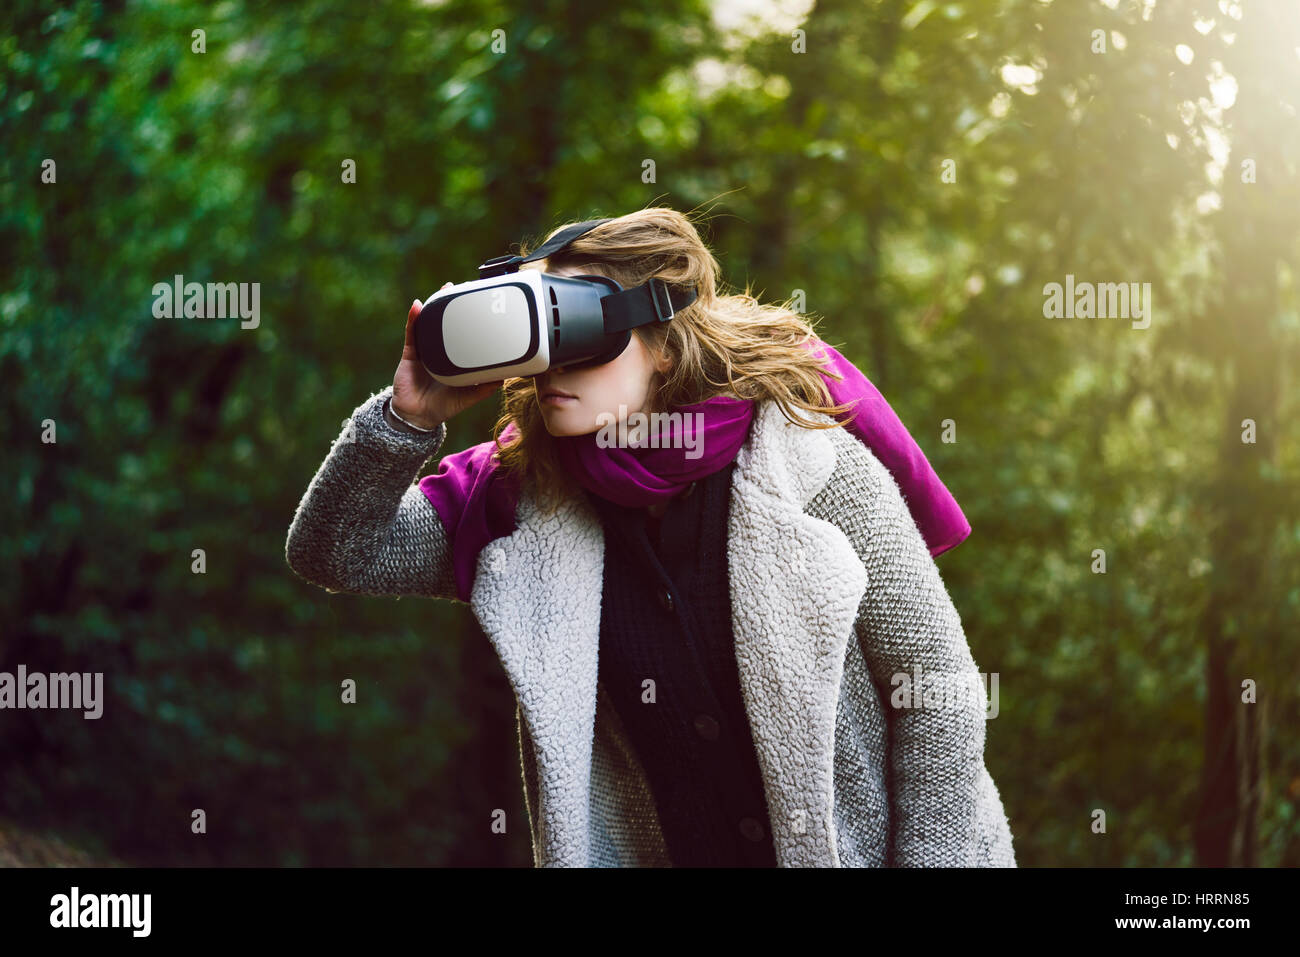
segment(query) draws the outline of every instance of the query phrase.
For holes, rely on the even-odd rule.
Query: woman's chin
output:
[[[542,411],[543,421],[549,434],[555,437],[577,436],[595,431],[596,427],[580,409],[569,409],[554,407],[549,408],[543,407]]]

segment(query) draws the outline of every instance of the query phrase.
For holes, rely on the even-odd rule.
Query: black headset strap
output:
[[[528,255],[523,257],[508,255],[487,260],[479,268],[479,279],[489,278],[509,272],[516,272],[521,264],[545,258],[566,246],[584,234],[602,223],[609,222],[611,218],[604,218],[585,221],[571,225],[561,230]]]
[[[606,334],[621,332],[639,326],[670,320],[676,312],[693,303],[698,296],[694,287],[670,284],[655,276],[641,286],[604,296],[601,301]]]

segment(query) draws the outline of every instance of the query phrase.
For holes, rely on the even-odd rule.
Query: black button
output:
[[[665,587],[660,589],[659,594],[659,599],[660,603],[667,611],[672,612],[674,608],[674,600],[669,589]]]
[[[759,821],[752,817],[745,817],[740,820],[739,825],[740,830],[743,836],[750,841],[757,842],[763,840],[764,836],[764,831],[763,827]]]
[[[720,726],[718,721],[710,715],[706,714],[699,714],[694,719],[694,726],[698,734],[703,738],[711,741],[718,739],[720,732]]]

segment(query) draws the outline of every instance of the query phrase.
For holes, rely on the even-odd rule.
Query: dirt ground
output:
[[[68,843],[56,835],[39,833],[26,829],[7,819],[0,818],[0,867],[121,867],[129,865],[107,856],[91,854]]]

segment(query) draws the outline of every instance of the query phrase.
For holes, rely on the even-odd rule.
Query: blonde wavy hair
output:
[[[657,276],[668,283],[695,284],[698,298],[668,321],[635,328],[633,332],[656,358],[666,356],[672,361],[667,374],[654,373],[647,412],[665,412],[721,395],[757,401],[776,401],[789,421],[809,429],[834,428],[836,424],[803,419],[795,410],[839,415],[852,407],[833,404],[817,357],[802,344],[818,337],[812,323],[790,308],[791,299],[779,304],[761,304],[749,291],[726,293],[719,277],[720,267],[688,216],[671,208],[651,207],[635,211],[597,226],[551,257],[522,267],[552,270],[577,267],[581,272],[607,276],[629,289]],[[501,413],[492,432],[500,468],[534,481],[552,510],[564,497],[581,491],[561,466],[540,409],[534,376],[505,379]],[[517,431],[503,444],[500,435],[512,421]],[[524,243],[519,255],[529,254]]]

